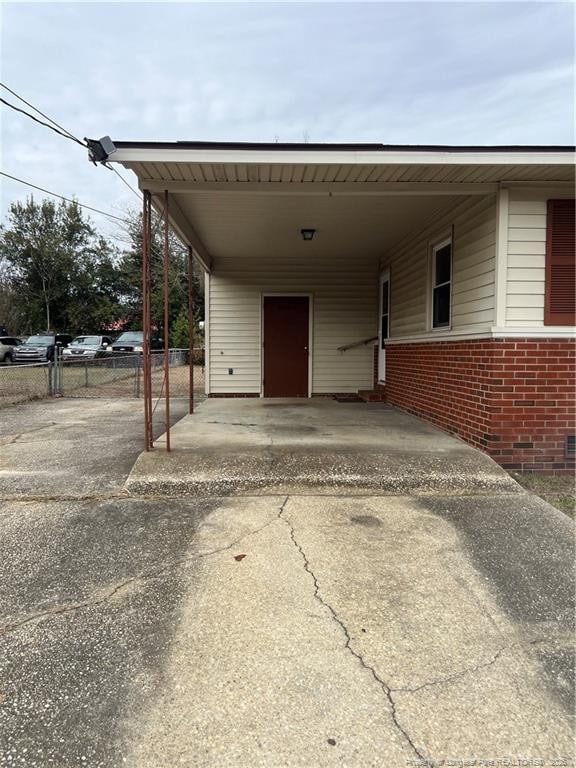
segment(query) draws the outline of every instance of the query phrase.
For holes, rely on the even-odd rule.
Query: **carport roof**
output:
[[[108,162],[117,162],[137,175],[140,189],[151,191],[154,207],[161,210],[164,191],[170,195],[170,221],[180,237],[194,249],[206,268],[210,269],[214,257],[228,255],[232,248],[238,248],[242,222],[247,225],[245,245],[253,249],[258,243],[249,240],[250,233],[259,232],[263,243],[262,221],[275,222],[275,232],[298,232],[301,226],[317,226],[314,220],[323,216],[334,239],[323,238],[326,247],[338,242],[344,247],[346,236],[357,250],[366,239],[366,233],[381,217],[375,207],[375,197],[387,197],[391,215],[400,198],[410,196],[413,214],[420,198],[420,221],[455,203],[455,196],[494,194],[500,185],[574,186],[574,146],[477,146],[275,143],[180,141],[176,142],[114,141],[115,150],[108,157]],[[352,231],[353,222],[342,232],[342,209],[335,198],[364,197],[367,216],[361,231]],[[410,226],[409,218],[393,213],[387,228],[388,237],[381,241],[381,248],[389,247]],[[333,215],[326,208],[328,198],[333,199]],[[268,248],[274,245],[266,231]]]
[[[417,145],[370,143],[331,143],[241,142],[224,142],[179,140],[170,142],[154,141],[113,141],[117,148],[210,149],[274,150],[279,151],[291,150],[320,151],[376,151],[455,152],[575,152],[575,147],[571,145]]]

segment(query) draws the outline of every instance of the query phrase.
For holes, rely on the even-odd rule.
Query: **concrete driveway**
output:
[[[139,405],[56,401],[3,410],[0,423],[2,607],[0,638],[0,766],[48,766],[363,766],[454,765],[460,760],[540,759],[545,766],[572,755],[573,525],[567,517],[520,489],[487,458],[416,419],[376,405],[324,403],[206,402],[196,417],[196,433],[185,419],[174,429],[175,454],[139,458],[125,488],[123,484],[142,444]],[[50,476],[59,471],[71,482],[58,485]]]

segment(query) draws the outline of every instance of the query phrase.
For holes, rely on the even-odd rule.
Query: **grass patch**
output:
[[[512,472],[512,477],[527,490],[533,493],[572,518],[576,518],[576,489],[574,476],[568,475],[551,476],[532,473]]]

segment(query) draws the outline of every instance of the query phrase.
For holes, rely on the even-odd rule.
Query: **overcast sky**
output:
[[[414,3],[20,3],[2,3],[1,80],[81,138],[109,135],[114,139],[175,140],[179,139],[280,141],[478,144],[563,144],[574,143],[574,6],[570,3]],[[82,148],[0,105],[2,124],[2,170],[94,206],[117,212],[139,203],[110,171],[90,165]],[[27,188],[2,178],[2,217],[11,201],[26,196]],[[109,230],[102,217],[94,216],[94,221]],[[15,99],[2,89],[2,96],[15,103]]]

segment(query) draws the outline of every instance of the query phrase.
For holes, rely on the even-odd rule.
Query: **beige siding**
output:
[[[460,203],[448,214],[401,243],[382,262],[383,266],[389,266],[391,271],[391,337],[433,335],[428,326],[429,277],[428,268],[430,246],[433,241],[446,235],[454,226],[452,302],[452,331],[476,333],[490,330],[494,319],[496,200],[492,196],[488,198],[467,198]]]
[[[372,344],[340,353],[337,347],[375,335],[377,324],[378,266],[374,259],[338,259],[325,257],[303,262],[290,259],[277,260],[239,259],[219,260],[210,279],[209,315],[210,353],[210,389],[213,394],[238,393],[259,393],[261,389],[261,316],[262,294],[310,293],[312,305],[312,393],[349,392],[372,387]]]
[[[544,284],[546,221],[546,197],[541,193],[534,193],[511,190],[510,195],[508,223],[508,258],[506,304],[506,324],[518,327],[527,326],[542,326],[544,322]]]
[[[566,193],[549,190],[512,190],[510,192],[508,227],[508,257],[506,303],[506,325],[518,327],[539,327],[544,325],[545,261],[547,199],[552,198],[567,197]]]

